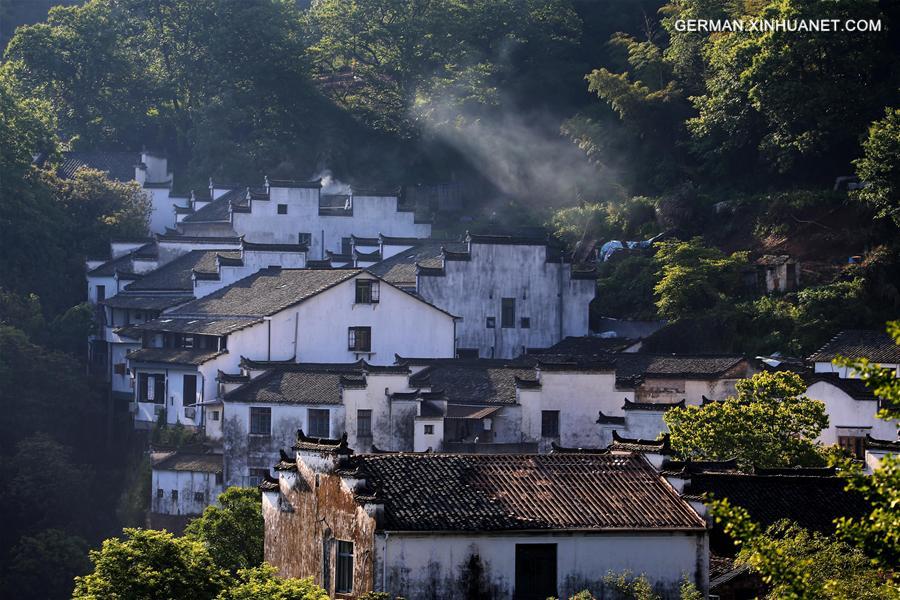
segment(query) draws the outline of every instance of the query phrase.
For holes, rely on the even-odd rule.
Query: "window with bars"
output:
[[[281,215],[285,215],[288,214],[288,208],[287,204],[278,204],[277,207],[277,214]]]
[[[366,409],[359,409],[357,412],[357,433],[358,437],[372,437],[372,430],[371,426],[372,422],[372,410]]]
[[[337,559],[335,581],[335,593],[352,593],[353,589],[353,572],[354,546],[352,542],[339,540],[337,542]]]
[[[173,501],[177,501],[179,496],[178,490],[171,490],[171,498]]]
[[[434,433],[434,425],[430,424],[426,424],[425,426],[424,424],[424,434],[427,435],[433,435]]]
[[[298,244],[303,245],[308,247],[311,246],[312,240],[311,233],[306,232],[302,232],[298,234]]]
[[[542,437],[559,437],[559,411],[542,411]]]
[[[271,407],[250,407],[250,435],[271,435]]]
[[[308,409],[309,434],[314,437],[328,438],[330,434],[330,411],[327,409]]]
[[[348,348],[350,351],[363,352],[371,352],[371,327],[350,327],[348,330]]]
[[[205,502],[205,496],[204,492],[195,492],[194,495],[194,501],[197,502]]]
[[[379,281],[371,279],[356,279],[356,304],[374,304],[379,302],[380,290]]]
[[[501,303],[501,328],[515,328],[515,298],[502,298]]]
[[[138,375],[139,397],[139,401],[143,402],[161,404],[165,404],[165,382],[164,375],[160,374],[153,374],[141,373]]]

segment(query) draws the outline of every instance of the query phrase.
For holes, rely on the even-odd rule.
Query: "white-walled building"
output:
[[[323,259],[329,256],[345,257],[351,253],[352,237],[375,238],[380,234],[410,238],[428,238],[431,233],[431,222],[416,215],[415,207],[403,205],[399,192],[357,189],[345,195],[323,194],[321,180],[306,182],[267,179],[264,187],[236,187],[227,191],[210,182],[209,201],[192,202],[187,209],[179,210],[176,227],[167,235],[196,237],[238,235],[252,242],[272,244],[301,244],[309,246],[311,258]],[[352,261],[334,261],[343,266]]]
[[[595,270],[576,270],[563,252],[545,239],[510,236],[469,234],[463,243],[438,243],[434,241],[403,245],[403,240],[382,239],[380,253],[384,260],[372,266],[372,271],[403,288],[412,290],[428,301],[461,317],[458,327],[458,353],[464,357],[510,358],[524,354],[528,348],[546,348],[569,336],[581,336],[589,334],[589,305],[595,294]]]
[[[641,455],[627,452],[520,455],[373,454],[354,456],[346,441],[298,438],[295,459],[281,461],[276,468],[279,477],[262,483],[265,526],[265,559],[287,577],[311,577],[334,597],[357,597],[369,591],[387,591],[391,596],[447,598],[567,598],[586,588],[599,597],[608,590],[602,580],[609,571],[644,574],[663,598],[677,598],[684,578],[707,590],[708,552],[707,527],[703,518],[669,486]]]
[[[206,447],[191,446],[176,450],[156,450],[151,453],[152,474],[151,478],[150,525],[154,528],[164,528],[179,534],[190,518],[200,515],[207,506],[215,503],[219,495],[224,491],[223,480],[223,464],[222,455]]]
[[[820,440],[825,444],[838,444],[860,459],[864,458],[867,437],[883,440],[897,440],[898,422],[876,418],[878,411],[883,407],[882,402],[851,368],[838,365],[833,362],[839,357],[850,359],[868,359],[871,363],[893,371],[896,376],[900,376],[900,348],[886,332],[867,330],[847,330],[839,333],[807,360],[812,366],[813,373],[807,377],[808,387],[805,396],[824,402],[829,419],[829,427],[821,433]]]
[[[70,178],[81,168],[85,167],[104,171],[110,179],[124,182],[137,181],[151,202],[150,231],[154,233],[162,233],[174,224],[176,210],[183,209],[188,206],[190,198],[178,196],[172,193],[173,173],[169,170],[167,158],[159,152],[145,150],[140,152],[97,151],[65,153],[59,171],[60,176]]]
[[[436,358],[454,356],[454,316],[359,269],[290,269],[268,268],[163,314],[158,319],[134,327],[143,335],[143,346],[128,355],[130,369],[135,381],[136,424],[152,425],[164,410],[168,424],[202,425],[203,413],[196,408],[218,398],[217,378],[219,371],[235,375],[243,357],[259,361],[320,362],[352,362],[363,359],[373,364],[391,364],[397,351],[409,351]]]

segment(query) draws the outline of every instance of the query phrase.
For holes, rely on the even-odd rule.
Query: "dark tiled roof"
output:
[[[313,437],[305,435],[302,429],[298,429],[296,441],[293,447],[294,450],[313,452],[321,452],[333,454],[353,455],[354,451],[348,445],[346,432],[339,439],[321,438]]]
[[[192,214],[184,218],[182,222],[225,222],[230,220],[230,209],[232,201],[241,204],[246,193],[246,190],[238,189],[234,189],[225,193],[205,206],[196,211]]]
[[[478,531],[588,529],[595,530],[637,530],[670,529],[703,530],[706,524],[659,476],[643,458],[634,454],[462,455],[436,454],[381,454],[360,456],[347,460],[347,466],[355,476],[365,480],[368,494],[384,504],[384,519],[379,528],[385,530],[410,531]]]
[[[292,180],[282,180],[272,179],[268,180],[269,186],[279,188],[296,188],[319,189],[322,187],[322,178],[308,181]]]
[[[670,445],[670,439],[668,433],[659,440],[649,440],[621,437],[615,429],[613,432],[613,440],[608,449],[618,451],[627,451],[644,453],[673,454]]]
[[[157,319],[138,325],[134,325],[135,329],[150,331],[193,334],[198,335],[226,335],[253,325],[263,321],[262,319],[253,317],[239,318],[202,318],[196,317],[175,318],[169,314],[164,314]]]
[[[445,240],[421,240],[403,239],[407,242],[416,244],[410,248],[369,267],[368,270],[389,282],[399,286],[413,286],[416,281],[416,266],[418,262],[425,265],[440,266],[442,248],[455,251],[464,251],[466,247],[465,243]],[[386,240],[395,239],[382,236],[385,244],[390,243]]]
[[[216,380],[222,383],[248,383],[250,379],[249,375],[227,373],[222,371],[223,370],[218,370]]]
[[[307,365],[302,364],[286,366],[271,370],[255,378],[248,383],[226,394],[224,399],[228,402],[271,404],[314,404],[333,405],[342,403],[342,378],[347,378],[364,383],[364,373],[357,363],[347,364],[321,365],[317,364]]]
[[[754,261],[756,265],[767,266],[777,266],[787,264],[790,260],[790,255],[763,255]]]
[[[443,391],[450,402],[461,404],[514,404],[516,400],[516,378],[530,380],[534,380],[534,370],[530,366],[522,364],[512,364],[508,361],[485,359],[436,359],[428,362],[428,366],[410,378],[410,385],[425,387]]]
[[[732,504],[746,509],[753,520],[766,527],[781,519],[789,519],[796,522],[802,527],[828,534],[834,531],[833,519],[843,516],[858,517],[867,512],[866,502],[861,496],[845,491],[845,482],[842,478],[795,475],[754,475],[731,473],[707,473],[691,474],[690,482],[685,486],[684,494],[694,496],[709,495],[717,499],[728,498]]]
[[[59,176],[66,179],[74,178],[75,174],[80,168],[85,167],[106,172],[110,179],[124,182],[133,180],[135,176],[135,168],[141,161],[141,154],[137,152],[103,151],[87,151],[85,152],[68,152],[64,154],[62,162],[58,170]]]
[[[650,377],[707,378],[723,376],[731,370],[737,367],[745,360],[742,356],[730,355],[662,355],[635,353],[620,353],[615,355],[617,381],[634,380]]]
[[[225,351],[177,349],[153,348],[142,348],[129,353],[126,357],[131,361],[145,363],[159,363],[185,365],[199,365],[209,361],[225,353]]]
[[[132,262],[135,257],[148,258],[156,258],[158,249],[155,243],[148,243],[130,252],[116,258],[107,261],[93,269],[88,271],[87,275],[93,277],[111,277],[115,275],[117,271],[126,271],[132,269]]]
[[[810,362],[831,362],[839,355],[850,359],[865,358],[878,363],[900,363],[900,345],[896,344],[886,332],[873,330],[846,330],[837,335],[809,358]]]
[[[836,373],[811,373],[805,378],[807,385],[811,385],[817,382],[826,382],[838,388],[855,400],[872,401],[877,399],[873,392],[866,384],[863,380],[855,378],[842,378]]]
[[[900,453],[900,440],[884,440],[873,438],[867,433],[865,443],[867,449],[878,450],[883,450],[898,453]]]
[[[595,336],[583,336],[579,337],[569,336],[547,349],[530,349],[528,354],[562,354],[586,356],[602,355],[609,352],[617,352],[627,347],[633,341],[626,338],[603,338]]]
[[[685,408],[685,400],[683,399],[680,401],[667,403],[659,402],[633,402],[627,399],[624,400],[623,410],[659,411],[665,411],[674,408]]]
[[[221,454],[199,453],[176,451],[153,462],[153,470],[187,471],[213,473],[223,473],[223,457]]]
[[[217,274],[217,262],[216,255],[220,254],[227,257],[240,258],[240,253],[236,251],[224,250],[193,250],[146,274],[138,281],[129,285],[126,291],[147,290],[180,290],[193,291],[193,273]]]
[[[291,269],[267,268],[172,311],[171,316],[204,315],[233,316],[269,316],[297,304],[361,273],[362,269]]]
[[[103,304],[115,308],[145,310],[162,310],[174,306],[185,303],[193,299],[193,296],[182,296],[139,294],[120,293],[104,301]]]

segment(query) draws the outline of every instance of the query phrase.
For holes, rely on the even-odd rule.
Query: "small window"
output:
[[[372,410],[364,409],[357,410],[357,433],[358,437],[371,437],[372,433],[371,424]]]
[[[97,303],[104,301],[106,296],[106,285],[97,285],[96,290]]]
[[[838,445],[857,459],[865,459],[865,450],[864,437],[852,436],[838,436]]]
[[[354,548],[352,542],[337,540],[337,559],[335,583],[335,593],[352,593],[353,589],[353,570]]]
[[[158,488],[157,493],[157,498],[162,499],[164,496],[164,491],[162,488]]]
[[[492,329],[496,327],[496,321],[495,317],[487,317],[486,320],[486,328]]]
[[[180,346],[185,349],[193,349],[195,344],[194,335],[185,335],[181,337],[181,341]]]
[[[171,490],[171,499],[174,501],[178,500],[178,495],[179,497],[178,490]]]
[[[197,502],[204,502],[205,500],[205,496],[204,492],[195,492],[194,495],[194,501]]]
[[[373,304],[379,302],[379,281],[371,279],[356,279],[356,304]]]
[[[182,402],[184,405],[195,404],[197,401],[197,375],[185,374],[182,380]]]
[[[214,411],[211,411],[211,421],[219,421],[220,419],[220,411],[216,410],[212,410]]]
[[[348,330],[348,348],[350,351],[361,352],[371,352],[371,327],[350,327]]]
[[[250,407],[250,434],[255,435],[271,435],[271,407]]]
[[[311,233],[303,232],[298,234],[298,244],[303,245],[309,247],[312,243]]]
[[[144,316],[142,312],[140,311],[136,311],[134,315],[136,321],[142,321],[144,320]]]
[[[215,474],[215,482],[218,486],[219,485],[223,484],[223,474],[220,472]]]
[[[286,215],[288,212],[288,208],[287,204],[278,204],[277,207],[277,213],[280,215]]]
[[[502,298],[501,303],[501,328],[515,328],[515,298]]]
[[[347,255],[351,254],[352,250],[352,238],[348,237],[343,237],[341,240],[341,254]]]
[[[264,481],[266,477],[269,473],[268,469],[260,468],[250,468],[249,471],[249,480],[250,486],[254,487],[260,485]]]
[[[434,433],[434,425],[432,424],[428,424],[424,425],[424,434],[427,435],[433,435]]]
[[[555,438],[559,437],[559,411],[542,411],[542,437],[550,437]]]
[[[328,438],[330,434],[330,411],[327,409],[308,409],[308,418],[310,434],[313,437]]]
[[[522,317],[520,320],[520,327],[524,329],[529,329],[530,327],[530,318],[528,317]]]

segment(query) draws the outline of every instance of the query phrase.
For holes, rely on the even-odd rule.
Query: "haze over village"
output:
[[[69,2],[10,0],[0,10],[0,395],[7,416],[0,422],[0,589],[13,598],[284,600],[620,599],[899,598],[900,551],[900,102],[900,6],[867,0],[762,2],[523,0],[94,0]],[[716,30],[683,26],[685,22],[799,19],[870,25],[833,31],[783,28]]]

